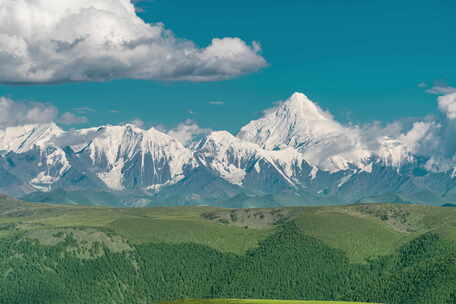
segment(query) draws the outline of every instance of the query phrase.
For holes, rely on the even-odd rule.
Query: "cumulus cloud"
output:
[[[456,118],[456,91],[450,94],[438,97],[438,105],[440,110],[445,114],[448,119],[452,120]]]
[[[373,151],[381,151],[386,148],[392,152],[411,153],[427,158],[428,160],[425,167],[430,170],[444,171],[452,169],[456,160],[456,140],[453,139],[456,132],[456,92],[437,97],[438,108],[443,115],[439,117],[429,116],[395,122],[384,127],[379,123],[362,127],[363,133],[363,142]],[[440,95],[448,90],[439,90]],[[388,141],[382,140],[388,137]]]
[[[214,38],[209,46],[200,48],[190,41],[176,38],[162,23],[148,24],[136,15],[135,7],[131,0],[1,0],[0,4],[0,83],[26,84],[80,81],[102,81],[125,78],[173,81],[214,81],[226,79],[253,72],[267,65],[265,59],[260,55],[261,47],[256,41],[250,45],[237,37]]]
[[[390,123],[385,125],[378,121],[374,121],[374,122],[366,124],[359,128],[363,132],[360,132],[361,140],[366,146],[370,150],[374,150],[374,151],[379,149],[381,145],[379,138],[396,138],[403,134],[404,128],[403,123],[398,121]]]
[[[27,124],[40,123],[47,123],[52,121],[56,118],[58,114],[58,110],[53,106],[48,104],[36,102],[24,102],[22,103],[16,102],[11,99],[3,97],[0,97],[0,126],[7,126]]]
[[[414,123],[411,129],[407,133],[401,134],[398,138],[399,141],[408,147],[410,151],[415,152],[413,153],[419,152],[422,154],[428,154],[433,152],[431,151],[435,148],[436,138],[436,131],[440,128],[440,124],[436,122],[429,122],[419,121]]]
[[[427,160],[425,167],[429,170],[440,171],[452,170],[456,161],[456,141],[454,135],[456,132],[456,92],[454,92],[437,97],[438,109],[444,114],[440,116],[433,116],[429,115],[422,118],[408,119],[396,122],[383,127],[378,123],[360,127],[363,131],[363,142],[373,151],[384,151],[387,149],[393,153],[398,153],[402,155],[409,153],[423,157]],[[437,89],[434,85],[435,92],[440,92],[439,95],[452,91],[447,89]],[[387,142],[382,139],[388,138]]]
[[[194,141],[202,136],[209,134],[213,130],[199,127],[197,123],[192,120],[188,119],[178,125],[174,128],[168,131],[167,134],[175,138],[180,141],[183,145],[187,146],[194,142]]]
[[[0,127],[4,127],[31,124],[49,123],[55,121],[59,123],[67,125],[85,123],[89,120],[85,117],[81,117],[69,112],[65,113],[59,117],[59,112],[57,108],[51,104],[38,102],[18,102],[6,97],[0,97]]]
[[[59,123],[66,125],[80,124],[87,123],[88,121],[87,117],[75,115],[75,114],[68,112],[67,112],[63,114],[62,115],[58,120]]]

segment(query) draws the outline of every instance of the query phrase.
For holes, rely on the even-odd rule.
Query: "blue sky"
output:
[[[342,121],[360,123],[378,120],[387,122],[407,117],[423,116],[437,112],[436,96],[425,92],[427,88],[419,87],[418,83],[456,85],[456,25],[454,21],[456,2],[448,0],[422,1],[373,1],[357,0],[272,1],[244,0],[220,1],[198,0],[194,1],[157,0],[139,2],[140,17],[149,23],[162,22],[179,37],[191,40],[201,48],[210,44],[212,38],[238,37],[248,42],[257,41],[262,45],[262,55],[270,65],[257,72],[223,81],[198,83],[192,82],[165,82],[146,80],[117,80],[113,81],[38,85],[0,85],[0,96],[8,96],[16,100],[31,100],[51,103],[63,112],[89,106],[96,111],[83,114],[90,118],[87,125],[116,124],[140,117],[148,126],[157,125],[173,126],[186,119],[193,119],[203,127],[236,131],[244,124],[258,116],[261,110],[271,107],[273,102],[285,99],[295,91],[303,92]],[[210,104],[215,101],[222,104]]]

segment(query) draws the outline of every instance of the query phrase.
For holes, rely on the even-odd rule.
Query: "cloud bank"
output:
[[[48,123],[56,121],[56,122],[67,125],[87,123],[88,119],[86,117],[80,116],[67,112],[59,116],[59,110],[54,106],[46,103],[36,102],[17,102],[9,98],[4,97],[0,97],[0,127],[5,127],[22,125]]]
[[[166,29],[162,23],[147,24],[137,16],[133,3],[129,0],[1,0],[0,4],[0,83],[13,84],[26,84],[83,81],[102,81],[127,78],[172,81],[214,81],[227,79],[256,71],[267,65],[265,59],[260,55],[261,47],[256,41],[250,45],[237,37],[215,38],[209,46],[200,48],[190,41],[176,38],[171,31]]]
[[[439,172],[453,170],[456,159],[456,141],[454,135],[456,131],[456,92],[451,93],[451,87],[440,89],[434,86],[435,92],[441,95],[437,97],[437,105],[442,115],[435,117],[430,115],[422,118],[414,119],[406,119],[386,125],[376,122],[370,124],[357,126],[347,126],[339,131],[339,139],[336,143],[344,141],[344,146],[347,152],[354,152],[355,155],[364,150],[379,156],[387,163],[398,166],[403,160],[414,161],[421,161],[426,159],[425,168]],[[341,155],[337,144],[332,143],[323,147],[326,158],[337,157]],[[415,156],[424,157],[419,160]]]
[[[21,103],[16,102],[8,98],[0,97],[0,126],[7,126],[28,124],[37,123],[45,123],[50,122],[55,119],[59,111],[54,106],[47,104],[35,102]]]

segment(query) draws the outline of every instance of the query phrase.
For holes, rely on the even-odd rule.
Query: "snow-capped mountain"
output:
[[[71,158],[74,162],[79,162],[83,167],[89,166],[94,174],[110,189],[118,191],[139,187],[155,189],[165,184],[179,181],[183,176],[184,165],[192,165],[192,152],[187,149],[179,142],[173,138],[153,128],[146,131],[131,125],[109,126],[78,131],[71,134],[76,138],[82,139],[82,141],[70,146]]]
[[[231,206],[259,206],[301,204],[334,204],[381,200],[435,203],[454,202],[456,198],[454,166],[441,162],[421,152],[423,146],[430,146],[429,135],[439,128],[436,124],[417,121],[407,132],[394,135],[386,130],[367,131],[357,126],[344,126],[302,93],[295,93],[290,98],[264,113],[263,117],[244,126],[236,136],[224,131],[213,132],[187,148],[176,139],[153,128],[145,130],[132,125],[111,126],[65,131],[52,123],[0,128],[0,192],[29,200],[75,203],[135,205],[180,204],[207,204]]]
[[[370,154],[366,147],[361,144],[359,130],[343,126],[334,120],[331,115],[323,110],[301,93],[294,93],[290,98],[272,110],[266,111],[265,116],[248,124],[241,129],[238,135],[240,139],[256,143],[266,150],[282,149],[288,147],[292,147],[302,153],[309,162],[321,168],[335,172],[341,170],[348,169],[350,164],[355,164],[360,167],[364,166],[365,160],[369,158]]]
[[[276,108],[265,111],[264,117],[251,122],[242,128],[238,136],[242,139],[247,141],[254,142],[266,149],[271,150],[284,147],[291,146],[303,151],[321,141],[341,134],[345,130],[342,126],[333,120],[330,114],[325,112],[301,93],[294,93],[289,99],[282,103]]]
[[[65,132],[52,122],[47,124],[35,124],[11,127],[0,129],[0,151],[5,151],[17,153],[23,153],[34,149],[35,147],[44,148],[51,142],[53,138],[61,135]]]

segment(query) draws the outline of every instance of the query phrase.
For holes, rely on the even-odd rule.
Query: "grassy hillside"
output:
[[[270,235],[281,221],[294,220],[305,234],[317,238],[332,247],[343,250],[351,261],[361,263],[372,257],[391,254],[395,249],[416,237],[430,231],[436,232],[444,238],[456,241],[456,208],[449,208],[414,205],[378,204],[355,205],[340,207],[297,207],[266,209],[226,209],[210,207],[185,207],[129,208],[119,208],[67,206],[21,203],[12,199],[0,198],[0,225],[10,224],[16,226],[14,230],[0,229],[0,237],[23,231],[54,229],[63,229],[67,227],[90,227],[100,229],[108,229],[118,234],[133,244],[152,243],[172,243],[176,244],[189,242],[208,246],[218,250],[240,254],[257,246],[259,241]]]
[[[365,204],[337,207],[308,207],[261,209],[227,209],[208,207],[140,208],[136,209],[29,204],[0,196],[0,303],[146,303],[187,298],[234,298],[331,300],[382,303],[456,303],[456,208],[387,204]]]
[[[185,243],[190,242],[204,245],[227,252],[241,253],[256,246],[258,242],[271,232],[271,226],[264,229],[246,229],[242,227],[222,225],[203,218],[202,214],[216,210],[210,207],[182,207],[160,208],[143,208],[137,209],[48,205],[22,203],[18,205],[12,204],[8,210],[0,211],[0,225],[10,224],[16,228],[11,230],[0,230],[0,237],[17,233],[38,230],[42,231],[78,227],[87,227],[101,229],[108,229],[118,234],[133,244],[149,243]]]

